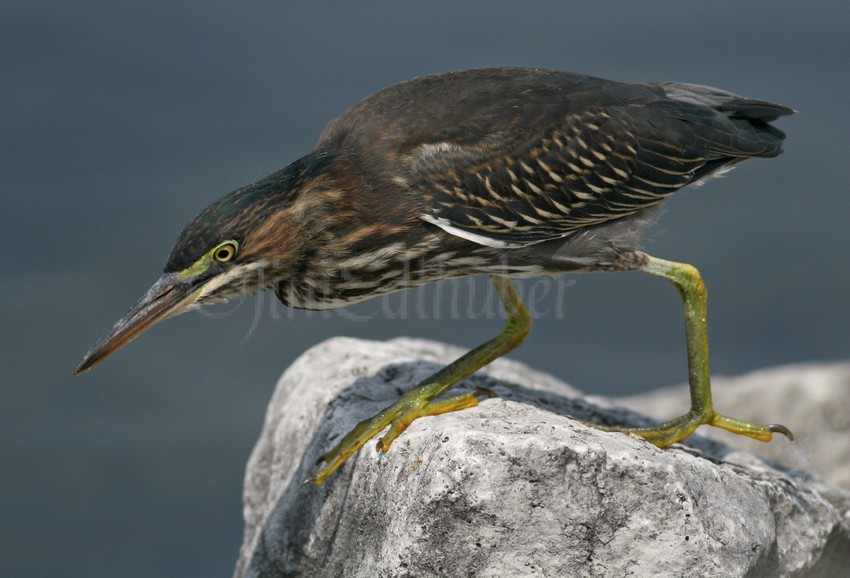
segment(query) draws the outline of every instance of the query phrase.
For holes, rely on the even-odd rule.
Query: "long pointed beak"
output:
[[[198,280],[182,280],[177,273],[165,273],[125,315],[95,345],[86,355],[73,374],[78,375],[89,370],[114,352],[157,323],[191,309],[196,297],[196,291],[199,286]]]

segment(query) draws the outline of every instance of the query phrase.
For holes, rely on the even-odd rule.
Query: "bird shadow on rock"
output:
[[[354,480],[359,461],[356,453],[323,484],[318,486],[305,481],[316,472],[321,456],[330,449],[361,420],[370,417],[394,402],[404,393],[441,368],[439,364],[423,361],[387,365],[372,375],[358,378],[339,392],[323,413],[288,485],[278,496],[272,511],[265,519],[245,573],[237,572],[237,576],[277,575],[282,576],[319,575],[326,559],[330,558],[339,522],[351,493],[370,489]],[[483,370],[469,377],[448,392],[447,397],[483,388],[494,392],[498,398],[534,407],[544,411],[603,426],[622,425],[640,427],[655,424],[659,422],[625,407],[601,405],[582,397],[571,397],[543,389],[535,389],[495,378]],[[681,451],[736,470],[748,468],[736,460],[727,463],[726,458],[741,451],[726,444],[696,435],[672,446],[671,451]],[[788,469],[764,459],[752,457],[757,461],[792,478],[807,480],[812,477],[805,472]],[[375,441],[371,440],[359,452],[375,452]],[[330,540],[310,540],[317,534],[332,536]],[[335,509],[333,516],[328,516],[327,507]],[[435,420],[432,427],[441,427]],[[389,451],[399,451],[394,445]],[[395,444],[404,438],[404,432]],[[391,483],[398,483],[394,476]]]

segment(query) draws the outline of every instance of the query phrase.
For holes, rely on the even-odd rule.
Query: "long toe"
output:
[[[724,416],[716,413],[711,421],[710,425],[724,429],[733,433],[746,436],[761,441],[771,441],[773,437],[773,433],[780,433],[786,436],[789,440],[793,441],[794,437],[790,430],[786,427],[778,424],[763,425],[755,424]]]
[[[743,435],[761,441],[771,441],[774,433],[781,433],[793,441],[794,437],[789,429],[779,424],[761,425],[730,418],[717,413],[705,414],[690,413],[656,426],[647,427],[603,426],[587,422],[583,422],[600,430],[635,434],[645,439],[649,442],[659,447],[665,447],[683,440],[689,436],[701,425],[709,425],[723,429],[739,435]]]
[[[324,462],[323,466],[310,478],[306,482],[321,484],[351,456],[388,426],[389,430],[377,443],[377,449],[384,452],[388,451],[393,441],[417,418],[437,415],[476,406],[478,402],[477,391],[429,403],[415,395],[416,390],[412,390],[398,402],[370,418],[362,421],[331,450],[320,459],[319,463]]]
[[[317,484],[322,483],[340,467],[344,464],[347,459],[393,422],[396,417],[401,411],[398,403],[389,407],[370,418],[362,421],[350,432],[330,451],[325,454],[319,462],[325,462],[314,475],[305,481]]]

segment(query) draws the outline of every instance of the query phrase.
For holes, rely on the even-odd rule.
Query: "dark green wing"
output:
[[[469,147],[444,144],[424,144],[412,164],[413,186],[429,199],[429,209],[423,218],[451,232],[483,244],[522,245],[564,236],[580,229],[623,217],[658,203],[682,187],[728,169],[740,161],[757,156],[773,156],[780,151],[781,135],[759,120],[736,119],[701,105],[664,100],[651,103],[590,108],[569,114],[542,133],[509,147],[479,143]]]
[[[345,150],[364,162],[380,158],[385,167],[369,167],[368,174],[393,174],[392,182],[371,184],[377,189],[398,185],[416,197],[424,219],[447,231],[488,246],[519,246],[568,235],[580,229],[623,217],[660,202],[678,189],[751,157],[778,155],[784,135],[767,122],[792,111],[782,106],[746,99],[718,89],[683,84],[629,85],[575,74],[527,69],[493,69],[432,76],[403,83],[378,92],[347,112],[325,130],[318,147]]]
[[[706,146],[687,133],[671,132],[665,135],[653,125],[648,117],[658,117],[657,111],[607,107],[593,108],[568,115],[544,133],[517,145],[502,154],[492,155],[486,146],[476,145],[476,154],[462,148],[424,144],[422,153],[413,164],[413,186],[429,199],[429,210],[423,218],[454,233],[488,245],[488,239],[500,244],[521,245],[564,236],[580,229],[631,214],[663,200],[678,189],[698,179],[707,159]]]

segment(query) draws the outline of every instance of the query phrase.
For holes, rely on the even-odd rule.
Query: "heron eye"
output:
[[[225,241],[212,251],[212,256],[214,260],[220,263],[224,263],[232,260],[235,256],[237,251],[238,245],[235,241]]]

